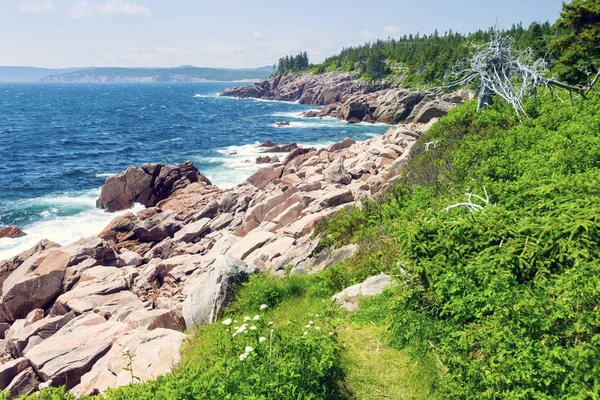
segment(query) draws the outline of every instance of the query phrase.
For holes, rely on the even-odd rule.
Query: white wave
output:
[[[195,98],[211,98],[220,97],[218,91],[217,93],[205,94],[196,94],[192,97]]]
[[[164,143],[172,141],[179,141],[183,139],[181,137],[177,137],[177,138],[168,139],[158,142],[160,143]]]
[[[107,177],[105,178],[117,175],[116,173],[100,173],[95,175],[96,177],[100,178]]]
[[[27,226],[22,227],[27,236],[15,239],[0,239],[0,260],[5,260],[33,247],[40,240],[47,239],[62,245],[67,245],[85,237],[96,235],[102,231],[112,219],[129,211],[137,213],[145,208],[137,203],[131,210],[114,213],[108,213],[95,207],[95,202],[99,194],[99,188],[71,196],[45,197],[31,200],[38,204],[48,205],[48,209],[40,213],[43,219]],[[69,216],[57,216],[59,209],[68,207],[82,208],[80,212]]]
[[[291,128],[302,129],[306,129],[323,127],[336,128],[347,125],[346,123],[337,119],[331,118],[325,118],[321,119],[313,118],[306,118],[301,121],[287,121],[291,124],[278,127],[276,122],[270,126],[281,128],[282,129]]]

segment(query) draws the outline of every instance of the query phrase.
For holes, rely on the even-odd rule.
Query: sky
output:
[[[411,33],[429,34],[437,28],[441,34],[450,29],[464,33],[487,28],[497,23],[501,27],[509,27],[514,23],[522,22],[526,25],[534,21],[556,21],[562,5],[562,0],[304,0],[56,0],[0,0],[0,65],[57,68],[95,66],[146,67],[165,67],[192,65],[204,67],[249,68],[271,65],[282,56],[307,51],[311,62],[320,62],[346,47],[379,38],[396,37]]]

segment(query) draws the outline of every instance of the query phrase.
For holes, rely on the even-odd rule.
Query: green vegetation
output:
[[[552,44],[553,52],[559,55],[556,67],[556,71],[562,79],[572,83],[578,83],[588,78],[587,74],[594,74],[599,72],[600,58],[600,2],[588,0],[574,0],[568,4],[565,4],[560,17],[556,24],[557,28],[563,33]]]
[[[359,46],[346,48],[337,55],[328,58],[321,64],[309,66],[304,70],[315,73],[321,73],[338,70],[361,73],[365,79],[378,79],[388,75],[405,75],[404,81],[405,85],[429,84],[442,82],[449,71],[455,64],[465,58],[470,52],[472,43],[481,44],[489,41],[493,33],[493,29],[485,31],[478,31],[467,35],[451,31],[441,34],[437,31],[430,35],[405,35],[400,38],[392,38],[370,42]],[[548,22],[531,24],[527,29],[521,25],[513,25],[510,29],[500,32],[515,39],[516,48],[522,48],[531,47],[539,57],[546,55],[550,43],[557,35],[558,30]]]
[[[437,358],[442,371],[438,389],[444,398],[596,398],[600,395],[599,304],[600,300],[599,253],[600,232],[599,205],[600,147],[598,110],[600,98],[595,92],[589,100],[566,104],[546,96],[538,105],[528,104],[532,119],[519,124],[506,104],[496,104],[483,112],[476,114],[474,101],[459,107],[433,127],[419,143],[403,181],[388,198],[357,211],[340,214],[322,228],[331,242],[340,244],[384,237],[395,242],[398,263],[388,265],[389,271],[401,277],[403,288],[394,296],[388,338],[395,348],[409,350],[418,359],[428,356]],[[464,207],[445,211],[446,206],[465,200],[463,193],[483,194],[485,189],[491,196],[491,204],[472,214]],[[436,148],[425,151],[425,142],[437,142]]]
[[[288,56],[280,58],[278,64],[276,74],[285,74],[291,72],[298,72],[307,69],[309,66],[309,59],[307,53],[303,52],[295,56]]]

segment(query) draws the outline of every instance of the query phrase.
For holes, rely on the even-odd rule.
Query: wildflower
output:
[[[315,326],[315,330],[320,331],[321,328],[317,326],[316,328]]]
[[[311,321],[309,321],[309,324],[312,325],[314,323],[311,319]]]
[[[223,325],[227,326],[231,325],[232,321],[232,319],[230,318],[227,319],[222,322]]]
[[[304,335],[307,335],[309,333],[306,331],[305,330]]]
[[[257,327],[256,326],[252,326],[251,325],[250,330],[254,330],[252,331],[257,330]]]
[[[315,317],[318,318],[321,316],[318,314],[316,314]]]
[[[268,326],[272,326],[273,324],[272,320],[271,322],[270,320],[268,323]]]
[[[126,347],[122,350],[122,355],[129,355],[130,350]]]
[[[255,315],[253,318],[253,320],[257,321],[260,320],[261,316],[260,318],[260,315]]]
[[[259,339],[259,343],[261,343],[267,340],[266,339],[265,337],[260,337]]]
[[[234,330],[238,330],[239,328],[239,326],[234,326],[233,328]]]
[[[246,359],[248,355],[248,353],[244,353],[240,355],[239,358],[242,361]]]
[[[245,317],[244,317],[243,321],[246,322],[251,320],[252,319],[248,316],[247,316]]]
[[[234,323],[237,323],[239,321],[235,320],[234,319]]]
[[[273,333],[274,331],[274,329],[270,329],[272,330],[269,332]]]
[[[263,304],[259,306],[260,310],[264,310],[269,307],[265,304]]]
[[[305,328],[310,329],[311,327],[311,325],[309,324],[305,326]]]
[[[252,352],[254,349],[250,346],[246,346],[245,348],[245,352],[248,353]]]

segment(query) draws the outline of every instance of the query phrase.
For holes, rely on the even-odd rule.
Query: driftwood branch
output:
[[[537,99],[537,88],[541,87],[558,96],[552,88],[556,87],[575,92],[585,98],[598,79],[600,74],[596,76],[590,85],[584,86],[571,85],[545,76],[548,69],[548,62],[543,58],[537,58],[534,51],[530,48],[523,50],[515,48],[514,39],[495,32],[490,42],[480,45],[473,44],[473,50],[470,56],[456,64],[448,75],[449,83],[433,91],[437,92],[455,87],[466,86],[473,83],[478,83],[480,87],[478,110],[490,104],[493,95],[499,96],[507,103],[512,105],[518,115],[527,115],[524,109],[524,102],[526,98],[533,95]]]
[[[449,206],[444,209],[447,212],[454,208],[465,207],[472,213],[484,209],[484,206],[490,205],[489,195],[488,195],[487,191],[484,186],[484,192],[485,198],[481,196],[477,195],[473,193],[465,193],[465,196],[467,196],[467,202],[460,202]],[[473,202],[474,198],[485,204],[483,206],[479,204]]]

